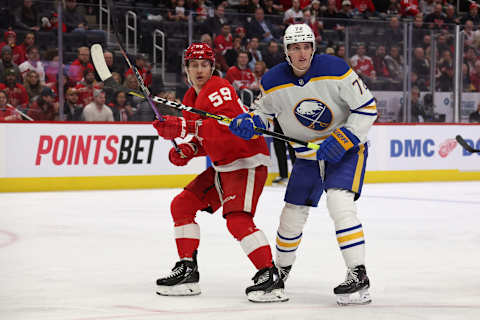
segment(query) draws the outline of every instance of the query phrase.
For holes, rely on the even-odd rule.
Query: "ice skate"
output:
[[[185,260],[181,260],[177,262],[169,275],[165,277],[161,278],[156,281],[157,287],[156,293],[159,295],[172,296],[182,296],[199,295],[201,292],[199,285],[199,275],[195,252],[193,256],[193,261]]]
[[[254,281],[254,285],[247,287],[246,292],[248,300],[255,302],[265,303],[268,302],[281,302],[288,301],[289,298],[285,295],[284,290],[284,285],[283,281],[279,276],[278,271],[275,266],[270,268],[265,268],[258,271],[252,279]]]
[[[283,282],[285,283],[288,278],[292,265],[283,267],[277,266],[278,272],[279,275]]]
[[[334,288],[334,292],[337,297],[337,304],[341,306],[352,305],[367,304],[371,302],[370,294],[369,294],[368,290],[370,286],[368,277],[366,273],[365,265],[360,265],[353,268],[347,270],[346,280],[338,286]]]
[[[287,186],[288,182],[288,178],[277,177],[277,178],[272,181],[272,186],[276,186],[280,187]]]

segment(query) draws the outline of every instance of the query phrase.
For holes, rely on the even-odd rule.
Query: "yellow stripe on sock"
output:
[[[363,231],[359,231],[359,232],[351,234],[346,236],[340,237],[337,238],[338,242],[339,243],[340,243],[356,239],[361,238],[365,235],[364,234]]]
[[[278,238],[276,240],[278,246],[291,248],[292,247],[297,247],[301,241],[301,239],[300,239],[295,242],[291,243],[287,243],[282,241]]]

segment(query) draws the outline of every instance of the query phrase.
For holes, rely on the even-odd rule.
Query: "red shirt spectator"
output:
[[[148,69],[146,64],[147,58],[146,56],[142,54],[138,54],[136,57],[135,61],[135,65],[137,69],[142,77],[145,85],[149,88],[152,84],[152,74],[150,70]],[[130,67],[125,73],[125,78],[129,75],[133,75],[134,73],[132,69]]]
[[[16,64],[18,65],[19,63],[15,62],[19,60],[22,55],[22,50],[16,44],[16,33],[12,30],[7,30],[4,34],[4,39],[5,41],[0,43],[0,51],[5,45],[9,45],[11,47],[12,51],[12,61]]]
[[[360,45],[357,50],[357,54],[353,56],[350,60],[352,67],[358,74],[363,75],[369,78],[374,77],[375,77],[375,72],[373,63],[372,59],[368,56],[365,55],[365,47],[364,45]]]
[[[87,68],[93,71],[94,69],[93,65],[89,62],[90,60],[90,51],[88,47],[79,47],[78,50],[78,58],[71,63],[68,74],[70,81],[74,83],[74,85],[81,81],[85,71]]]
[[[420,12],[418,6],[418,0],[401,0],[400,5],[401,7],[400,12],[402,16],[410,16],[414,17],[415,16]]]
[[[12,60],[15,64],[19,65],[25,61],[27,60],[27,48],[31,47],[31,46],[35,45],[35,33],[33,32],[28,32],[25,36],[23,43],[17,46],[19,53],[17,60]]]
[[[24,104],[28,104],[29,102],[28,94],[26,90],[22,84],[16,82],[16,74],[15,69],[11,68],[5,69],[4,75],[5,79],[5,83],[0,83],[0,90],[4,90],[6,93],[10,104],[15,107]]]
[[[228,50],[232,48],[233,46],[233,38],[231,33],[231,29],[230,25],[226,24],[224,24],[221,29],[221,34],[219,34],[216,38],[215,36],[214,45],[215,51],[218,53],[223,54]]]
[[[351,0],[353,8],[358,10],[358,11],[362,13],[367,11],[374,12],[375,12],[375,7],[371,0]]]
[[[238,54],[237,61],[237,65],[229,68],[225,77],[232,85],[236,90],[249,89],[256,89],[256,85],[255,76],[251,70],[247,67],[248,61],[248,55],[244,50]]]
[[[95,89],[101,89],[101,86],[95,82],[95,75],[94,70],[86,69],[84,73],[84,80],[79,83],[75,86],[76,91],[79,97],[78,102],[83,107],[93,101],[93,94]]]
[[[29,116],[38,121],[54,121],[57,113],[58,113],[58,103],[55,103],[55,95],[53,91],[47,87],[43,87],[40,97],[31,104],[28,113]]]

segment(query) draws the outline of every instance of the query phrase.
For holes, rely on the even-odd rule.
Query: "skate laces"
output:
[[[266,282],[269,280],[269,270],[259,270],[252,279],[256,285],[257,284],[258,284]]]
[[[348,269],[347,272],[346,278],[342,285],[349,285],[352,283],[359,282],[358,273],[359,272],[355,269]]]
[[[181,274],[184,270],[184,264],[178,261],[172,270],[172,272],[165,278],[172,278],[176,277]]]

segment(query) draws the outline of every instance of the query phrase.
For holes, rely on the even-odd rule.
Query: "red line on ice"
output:
[[[7,235],[8,239],[4,242],[0,242],[0,248],[3,248],[8,246],[12,244],[17,241],[19,237],[15,234],[8,231],[2,230],[0,230],[0,234],[2,233],[6,235]]]

